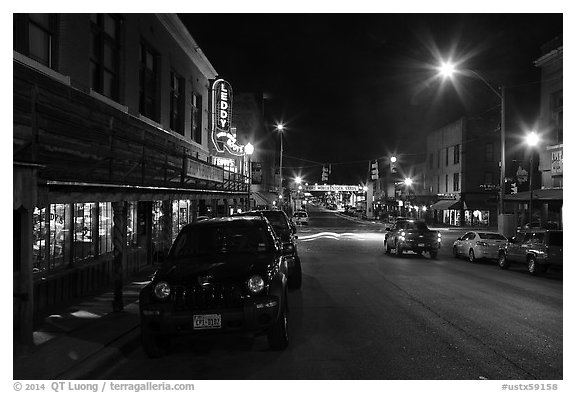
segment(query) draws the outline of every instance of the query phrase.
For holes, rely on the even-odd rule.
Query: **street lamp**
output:
[[[538,134],[533,131],[526,136],[526,142],[529,147],[530,161],[529,186],[529,213],[528,222],[531,228],[532,226],[533,199],[533,184],[532,180],[533,176],[533,157],[534,153],[533,148],[537,146],[539,142],[539,138]]]
[[[254,147],[250,142],[245,145],[245,153],[248,157],[248,178],[249,182],[248,187],[248,210],[251,210],[252,206],[251,199],[251,192],[252,178],[251,161],[251,157],[254,151]]]
[[[505,150],[505,90],[504,86],[500,86],[500,92],[493,87],[485,78],[475,71],[471,70],[458,70],[455,65],[449,62],[443,62],[438,69],[441,76],[445,78],[451,76],[456,73],[467,73],[471,74],[480,80],[500,99],[501,119],[500,137],[501,151],[500,174],[500,188],[498,208],[499,213],[498,228],[499,232],[503,232],[504,220],[504,208],[505,186],[505,160],[506,162]]]
[[[279,173],[280,180],[279,191],[279,198],[280,208],[282,211],[283,184],[282,181],[282,169],[283,147],[283,140],[282,136],[284,128],[283,124],[279,123],[276,125],[276,129],[280,132],[280,152]]]

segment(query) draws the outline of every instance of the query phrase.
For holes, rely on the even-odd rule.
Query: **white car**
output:
[[[298,224],[303,225],[308,225],[309,221],[307,212],[303,211],[298,211],[293,214],[294,223],[295,222],[298,226]]]
[[[508,242],[508,239],[503,235],[497,232],[477,231],[471,231],[466,233],[462,236],[455,240],[453,247],[453,253],[454,257],[465,256],[471,263],[479,259],[498,259],[499,250],[504,248]]]

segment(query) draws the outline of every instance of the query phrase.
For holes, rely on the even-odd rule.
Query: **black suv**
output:
[[[521,229],[517,233],[499,253],[498,263],[501,269],[507,269],[511,263],[518,263],[525,264],[530,274],[536,275],[546,272],[550,266],[562,267],[563,257],[563,230],[532,229]]]
[[[285,260],[286,251],[268,221],[260,217],[231,217],[199,221],[185,226],[178,235],[166,259],[155,273],[151,282],[142,289],[139,296],[142,346],[148,357],[160,357],[169,349],[171,336],[183,333],[198,334],[245,331],[266,332],[270,347],[275,350],[285,349],[288,345],[287,322],[287,266]]]
[[[252,211],[236,214],[240,216],[263,216],[268,220],[283,243],[284,249],[288,251],[285,257],[288,264],[288,286],[292,289],[301,287],[302,277],[301,263],[298,254],[297,245],[296,226],[288,217],[284,211],[280,210],[254,210]]]

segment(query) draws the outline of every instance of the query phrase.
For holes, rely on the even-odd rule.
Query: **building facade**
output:
[[[437,197],[437,202],[430,206],[429,214],[434,222],[457,226],[494,226],[498,223],[496,213],[499,176],[499,161],[500,153],[498,113],[486,112],[480,116],[472,117],[464,117],[433,132],[427,138],[427,160],[424,173],[424,184],[428,193]]]
[[[532,174],[534,178],[532,182],[532,192],[529,188],[529,172],[525,182],[525,187],[515,194],[506,196],[507,203],[514,203],[515,220],[518,227],[529,223],[543,227],[556,228],[563,228],[563,37],[560,36],[543,45],[541,49],[542,56],[534,62],[535,66],[541,69],[540,96],[540,115],[536,132],[539,137],[539,143],[523,157],[524,167],[529,168],[529,160],[526,156],[533,154],[533,167]],[[530,198],[533,204],[532,217],[528,217]],[[518,182],[519,178],[513,179]]]
[[[112,285],[115,290],[114,310],[123,308],[121,288],[124,279],[161,259],[182,226],[200,216],[223,216],[247,205],[247,181],[242,169],[244,155],[221,154],[213,144],[214,116],[212,86],[218,74],[179,19],[174,14],[14,14],[13,97],[14,320],[15,342],[30,345],[35,321],[69,300]],[[228,165],[220,165],[217,157],[229,158]]]

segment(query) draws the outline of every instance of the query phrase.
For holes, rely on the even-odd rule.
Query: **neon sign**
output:
[[[235,129],[231,127],[232,113],[232,89],[230,83],[222,79],[217,79],[212,86],[212,140],[215,147],[218,152],[222,153],[226,151],[233,155],[239,156],[244,155],[244,146],[238,144],[236,140],[236,134]]]

